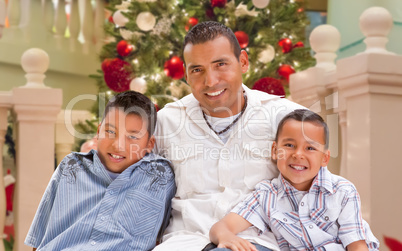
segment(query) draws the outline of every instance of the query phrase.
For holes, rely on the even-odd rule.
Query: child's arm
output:
[[[253,245],[248,241],[236,236],[236,234],[252,226],[252,224],[239,215],[234,213],[230,213],[224,217],[224,218],[213,225],[211,229],[209,234],[210,236],[210,240],[215,244],[219,244],[217,248],[228,248],[234,251],[238,251],[239,249],[249,251],[257,251],[254,245]]]
[[[365,241],[366,240],[361,240],[354,242],[350,243],[347,247],[347,251],[367,251],[369,250]]]

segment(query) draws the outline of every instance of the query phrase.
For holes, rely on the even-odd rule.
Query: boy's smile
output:
[[[272,158],[277,161],[277,166],[282,175],[292,186],[301,191],[305,191],[309,190],[313,180],[320,170],[321,166],[326,166],[329,160],[329,150],[325,149],[325,142],[324,129],[323,127],[311,122],[302,122],[291,119],[285,122],[279,135],[278,136],[278,142],[274,142],[272,148]]]
[[[149,138],[148,135],[146,123],[143,123],[143,119],[139,115],[131,113],[127,114],[120,109],[116,108],[111,108],[98,128],[98,155],[105,167],[110,171],[116,173],[120,173],[130,166],[135,163],[152,150],[154,142],[154,137]]]

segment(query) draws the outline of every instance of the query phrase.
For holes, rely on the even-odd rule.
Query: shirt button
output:
[[[91,245],[95,245],[97,243],[95,241],[91,241]]]
[[[304,206],[304,202],[301,202],[301,206]]]
[[[309,227],[310,229],[314,229],[312,228],[315,226],[311,225]]]
[[[325,216],[325,220],[328,221],[329,221],[329,217],[327,216]]]
[[[107,218],[104,216],[102,216],[101,219],[103,221]]]
[[[285,218],[282,220],[285,222],[287,222],[287,219]]]
[[[114,192],[113,190],[110,190],[109,193],[110,194],[112,195]]]

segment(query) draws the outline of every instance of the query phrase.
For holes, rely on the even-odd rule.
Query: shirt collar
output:
[[[326,166],[325,167],[321,167],[317,175],[314,179],[312,183],[312,185],[309,191],[309,192],[314,191],[318,191],[321,189],[323,189],[327,191],[332,194],[335,192],[332,183],[332,176],[330,172],[328,170]],[[278,197],[280,198],[287,194],[295,193],[299,191],[293,187],[288,181],[284,179],[284,177],[280,173],[278,180],[279,178],[278,191]]]
[[[274,99],[280,99],[280,96],[267,94],[267,93],[250,89],[246,85],[242,84],[242,87],[248,97],[249,107],[256,106],[260,106],[262,102]],[[195,98],[193,94],[190,94],[177,101],[172,103],[166,104],[167,107],[182,107],[188,109],[195,108],[199,107],[199,102]]]
[[[88,159],[91,160],[91,164],[93,164],[93,168],[103,168],[106,172],[106,168],[101,161],[98,155],[97,151],[92,149],[88,152],[77,152],[76,154]],[[132,169],[132,170],[139,166],[143,163],[150,162],[158,160],[162,160],[166,161],[171,165],[172,165],[170,161],[167,159],[151,152],[151,153],[146,154],[143,158],[126,169],[124,170]],[[83,161],[83,165],[86,165],[87,167],[91,167],[88,164],[88,162]]]
[[[318,173],[318,174],[313,181],[312,186],[310,190],[314,189],[319,190],[320,188],[324,189],[330,193],[332,194],[335,193],[332,181],[332,175],[329,171],[326,166],[325,167],[321,167]]]

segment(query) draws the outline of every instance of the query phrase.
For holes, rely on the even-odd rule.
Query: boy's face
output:
[[[112,172],[119,173],[123,172],[127,168],[141,159],[144,155],[152,150],[155,142],[154,136],[148,139],[147,125],[139,115],[135,114],[126,114],[122,109],[116,108],[111,108],[100,125],[98,127],[98,146],[97,150],[100,159],[106,168]]]
[[[326,166],[329,160],[330,155],[329,150],[325,150],[325,143],[324,128],[311,122],[302,122],[291,119],[285,122],[279,135],[278,136],[278,141],[273,143],[272,150],[272,159],[277,161],[278,168],[284,178],[294,187],[300,191],[306,191],[310,189],[313,180],[320,170],[321,166]]]

